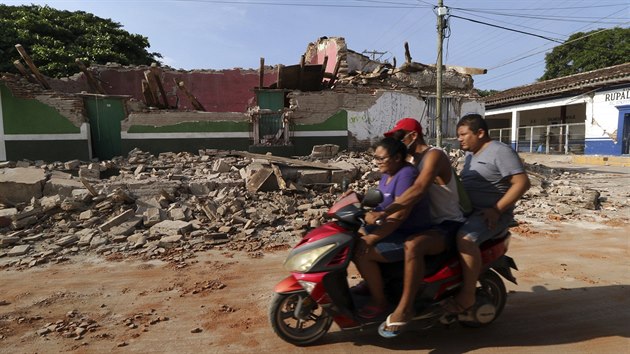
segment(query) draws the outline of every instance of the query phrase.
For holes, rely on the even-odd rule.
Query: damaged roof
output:
[[[505,90],[485,98],[486,109],[498,108],[503,106],[546,99],[556,97],[586,93],[607,87],[626,84],[630,84],[630,61],[623,64],[572,75]]]

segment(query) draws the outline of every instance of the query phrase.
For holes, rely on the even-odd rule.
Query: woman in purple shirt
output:
[[[389,215],[381,226],[375,227],[371,226],[367,227],[358,247],[353,260],[366,283],[372,297],[370,303],[359,310],[359,316],[368,319],[377,318],[389,309],[383,287],[383,281],[378,263],[386,263],[402,261],[404,257],[404,243],[406,238],[430,227],[430,211],[428,198],[423,198],[411,209],[403,210]],[[406,162],[407,150],[403,143],[393,138],[385,138],[377,144],[374,154],[374,162],[382,174],[378,189],[384,194],[384,200],[375,210],[383,210],[413,184],[418,174],[417,168]]]

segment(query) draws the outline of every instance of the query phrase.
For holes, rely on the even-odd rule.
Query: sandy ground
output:
[[[267,313],[274,285],[287,274],[281,266],[288,250],[278,250],[267,253],[261,258],[250,258],[247,254],[216,249],[198,254],[181,267],[162,261],[104,259],[96,256],[76,256],[61,264],[51,264],[20,270],[9,268],[0,270],[0,353],[194,353],[248,353],[252,352],[329,353],[379,353],[404,350],[419,353],[545,353],[630,353],[630,215],[625,211],[618,211],[603,222],[587,218],[577,221],[550,216],[541,220],[532,220],[514,229],[509,253],[521,269],[515,273],[520,285],[505,282],[509,292],[507,305],[501,317],[488,327],[477,329],[463,328],[458,325],[422,330],[413,327],[394,341],[382,339],[372,330],[341,332],[335,325],[318,344],[300,349],[282,341],[271,330]],[[77,329],[82,324],[90,329],[77,337]],[[48,325],[59,330],[40,335]],[[627,185],[621,180],[617,186],[627,193]]]

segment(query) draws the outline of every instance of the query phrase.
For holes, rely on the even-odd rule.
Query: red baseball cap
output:
[[[389,137],[397,131],[401,130],[408,131],[416,131],[421,137],[422,133],[422,128],[420,124],[416,119],[407,117],[402,119],[398,121],[392,129],[384,133],[385,137]]]

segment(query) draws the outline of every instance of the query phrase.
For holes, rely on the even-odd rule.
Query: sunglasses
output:
[[[373,156],[373,161],[380,164],[380,163],[384,163],[388,161],[390,157],[388,156],[383,157],[379,156]]]

